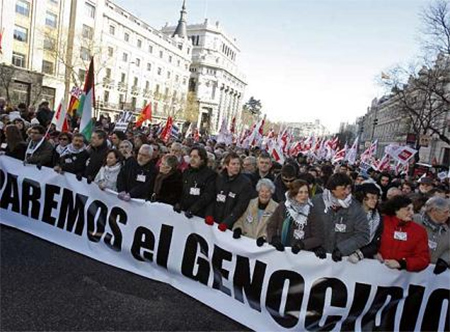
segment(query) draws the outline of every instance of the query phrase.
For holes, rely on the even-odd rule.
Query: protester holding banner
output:
[[[173,206],[179,203],[182,192],[182,175],[178,167],[179,166],[177,157],[172,154],[167,154],[162,157],[160,166],[159,167],[159,172],[156,176],[150,198],[150,202],[159,202],[168,204]]]
[[[52,167],[53,147],[48,141],[45,136],[46,132],[46,129],[40,125],[36,125],[31,127],[29,131],[30,140],[26,152],[24,161],[29,164],[33,164],[39,167],[44,166]]]
[[[77,133],[73,135],[72,141],[60,154],[60,156],[54,167],[54,170],[59,173],[68,172],[77,175],[81,179],[82,175],[84,172],[86,166],[86,162],[89,157],[89,153],[87,152],[85,144],[83,134]]]
[[[191,218],[195,215],[201,217],[205,217],[205,211],[207,207],[211,203],[214,198],[215,192],[215,182],[217,174],[213,170],[208,167],[208,159],[206,150],[199,146],[194,146],[189,153],[190,159],[189,167],[183,173],[183,186],[181,199],[180,203],[174,206],[174,210],[177,212],[185,211],[186,217]]]
[[[425,212],[419,215],[414,215],[414,221],[421,225],[426,229],[428,236],[428,246],[431,258],[431,263],[436,264],[435,273],[441,273],[450,267],[450,230],[448,224],[450,213],[450,200],[439,197],[431,197],[425,204]]]
[[[89,154],[89,158],[86,163],[86,167],[85,169],[84,176],[90,181],[94,180],[96,176],[103,164],[106,157],[108,151],[107,136],[106,132],[102,130],[95,130],[92,135],[89,148],[88,149]]]
[[[392,269],[405,269],[412,272],[420,271],[426,268],[430,262],[430,256],[428,246],[428,238],[427,233],[424,227],[412,221],[413,213],[413,205],[411,200],[404,196],[395,196],[385,204],[385,215],[383,218],[383,230],[379,252],[377,258],[381,261],[388,267]]]
[[[378,252],[380,244],[383,227],[382,218],[378,210],[378,206],[380,195],[380,189],[374,183],[368,182],[357,186],[353,196],[361,203],[363,208],[366,213],[370,233],[369,244],[366,245],[357,250],[349,256],[348,260],[353,263],[356,263],[365,258],[373,258]]]
[[[269,243],[273,245],[278,251],[284,251],[285,246],[291,247],[292,252],[296,254],[302,250],[311,250],[322,246],[323,242],[323,223],[319,220],[314,220],[309,218],[310,212],[312,205],[310,198],[310,189],[308,183],[303,180],[294,180],[287,191],[285,201],[280,203],[269,220],[267,228],[267,235]]]
[[[264,178],[259,180],[256,186],[256,190],[258,194],[258,197],[251,200],[246,210],[233,226],[233,238],[239,238],[243,235],[257,240],[257,245],[260,246],[267,240],[267,226],[270,217],[271,217],[278,205],[272,198],[275,191],[275,187],[273,183],[270,179]]]
[[[366,215],[360,203],[353,198],[351,194],[351,189],[352,181],[346,174],[340,173],[336,173],[331,176],[323,193],[315,196],[312,201],[312,205],[310,216],[312,222],[323,222],[324,236],[323,246],[315,250],[317,256],[321,258],[326,258],[325,253],[332,253],[332,257],[334,261],[338,261],[342,260],[342,256],[348,256],[369,243],[370,233]]]
[[[108,189],[115,191],[117,191],[117,178],[121,169],[123,157],[119,151],[113,149],[108,152],[106,156],[106,160],[100,170],[95,177],[94,181],[98,186],[101,190]]]
[[[219,229],[222,231],[232,228],[234,224],[241,216],[245,211],[253,194],[254,189],[252,188],[251,183],[246,176],[241,173],[241,161],[238,155],[234,152],[230,152],[226,156],[223,162],[224,170],[216,177],[215,186],[216,199],[209,206],[205,220],[207,224],[211,225],[215,222],[219,224]]]
[[[157,172],[155,167],[152,162],[153,150],[152,146],[148,145],[142,145],[138,153],[137,158],[131,157],[127,159],[118,176],[117,181],[117,188],[119,193],[118,198],[127,201],[131,198],[135,198],[148,199],[153,187],[154,180]]]
[[[2,153],[15,159],[24,160],[26,151],[27,150],[27,146],[18,128],[14,125],[10,124],[5,127],[4,132],[5,140],[4,147],[2,147]]]

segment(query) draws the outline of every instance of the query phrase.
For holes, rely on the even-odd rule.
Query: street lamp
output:
[[[133,61],[128,64],[127,73],[127,78],[126,87],[125,96],[124,105],[127,105],[128,107],[128,101],[127,103],[128,95],[129,84],[130,76],[130,69],[132,64],[135,64],[135,62]],[[123,106],[122,108],[124,108]]]

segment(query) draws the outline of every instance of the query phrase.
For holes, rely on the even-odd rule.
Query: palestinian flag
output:
[[[82,96],[80,99],[80,106],[78,109],[81,117],[80,128],[80,132],[84,135],[85,139],[89,141],[93,132],[94,124],[92,120],[93,114],[92,109],[95,104],[94,81],[94,60],[92,56],[85,82]]]

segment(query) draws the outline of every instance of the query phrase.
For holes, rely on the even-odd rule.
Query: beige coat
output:
[[[260,221],[258,223],[258,198],[253,198],[250,202],[246,210],[242,216],[237,220],[233,227],[233,230],[240,227],[242,231],[242,235],[255,239],[268,236],[266,231],[269,218],[274,212],[278,205],[272,198],[264,211]]]

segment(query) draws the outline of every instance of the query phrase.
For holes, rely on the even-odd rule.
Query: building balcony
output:
[[[127,86],[125,82],[119,82],[118,85],[118,90],[122,92],[126,92],[127,90]]]
[[[146,98],[151,98],[152,96],[152,91],[149,89],[144,89],[143,92],[143,96]]]
[[[131,94],[135,96],[139,95],[140,91],[140,88],[136,86],[133,86],[131,89]]]
[[[117,110],[119,107],[119,105],[118,104],[104,101],[97,101],[96,104],[96,108],[103,109]]]

